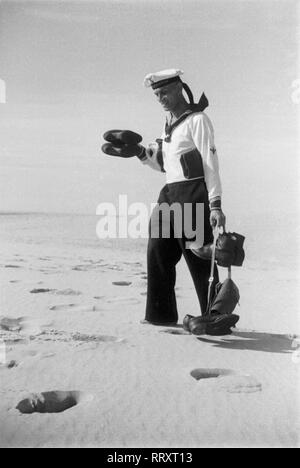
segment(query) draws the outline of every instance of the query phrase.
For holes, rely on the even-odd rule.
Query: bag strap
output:
[[[211,267],[209,281],[208,293],[207,304],[206,315],[210,315],[210,309],[212,286],[214,279],[215,258],[216,256],[216,248],[217,240],[219,236],[218,228],[215,228],[213,232],[214,239],[213,241],[212,250]]]

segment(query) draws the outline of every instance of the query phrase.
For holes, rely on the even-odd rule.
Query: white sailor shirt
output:
[[[210,202],[221,198],[222,192],[221,182],[219,172],[219,167],[218,156],[214,141],[214,132],[212,124],[206,113],[198,112],[190,115],[175,128],[173,130],[170,141],[165,141],[166,133],[164,129],[162,136],[162,146],[163,168],[166,174],[166,180],[167,184],[204,178],[207,188]],[[159,170],[163,170],[157,161],[157,145],[151,143],[146,153],[147,157],[144,162],[154,169]]]

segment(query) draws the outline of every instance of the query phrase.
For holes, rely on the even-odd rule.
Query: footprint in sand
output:
[[[42,330],[40,325],[38,322],[27,317],[20,317],[15,319],[6,317],[0,317],[0,330],[7,332],[20,333],[26,335],[30,335],[32,336],[40,334]],[[15,341],[18,341],[17,337]]]
[[[228,369],[221,369],[217,368],[213,369],[209,369],[199,368],[200,369],[195,369],[191,372],[191,376],[195,379],[200,382],[203,387],[206,386],[210,389],[214,389],[217,391],[225,391],[231,393],[252,393],[262,391],[262,384],[259,382],[252,376],[248,374],[239,374],[238,372]]]
[[[221,380],[225,380],[220,383],[220,389],[230,393],[253,393],[262,391],[262,384],[258,381],[253,376],[244,374],[246,375],[240,375],[232,376]]]
[[[133,283],[132,282],[124,281],[116,281],[111,283],[114,285],[119,286],[129,286]]]
[[[88,271],[89,269],[89,267],[85,265],[78,265],[74,267],[71,269],[74,271]]]
[[[117,271],[123,271],[123,268],[118,265],[107,265],[106,268],[110,270]]]
[[[176,329],[176,328],[172,329],[162,330],[159,332],[164,333],[165,333],[173,335],[186,335],[190,336],[190,332],[187,331],[181,328]]]
[[[106,300],[106,303],[112,304],[127,305],[133,305],[140,304],[140,300],[138,298],[132,297],[117,297],[119,296],[112,298]]]
[[[59,270],[55,267],[48,267],[48,269],[42,268],[44,269],[38,269],[37,271],[46,275],[56,274],[58,271]],[[31,270],[36,270],[33,268],[31,268]]]
[[[98,312],[103,310],[98,306],[96,305],[91,305],[81,306],[77,304],[71,304],[73,303],[69,304],[65,304],[57,305],[50,307],[51,312],[52,311],[66,311],[71,310],[75,312]]]
[[[87,403],[92,401],[93,397],[78,391],[52,391],[38,394],[32,394],[18,403],[16,408],[19,412],[23,414],[42,413],[60,413],[80,404]]]
[[[30,291],[31,294],[36,294],[47,293],[55,291],[54,289],[42,288],[36,288]]]
[[[21,317],[16,319],[5,317],[0,317],[0,329],[6,331],[14,332],[18,332],[22,330],[22,325],[23,317]]]
[[[73,296],[78,296],[82,294],[80,291],[76,291],[70,288],[65,289],[63,290],[59,290],[47,288],[36,288],[32,290],[31,289],[30,293],[35,294],[47,293],[51,293],[56,295]]]
[[[10,361],[6,364],[4,364],[4,365],[0,363],[0,370],[4,369],[8,369],[10,370],[18,366],[18,362],[16,360],[12,360]]]
[[[55,294],[58,295],[73,296],[77,296],[82,295],[82,292],[74,290],[70,288],[67,289],[55,291]]]
[[[99,343],[118,342],[123,342],[125,338],[120,338],[115,336],[105,335],[91,335],[79,333],[71,334],[72,340],[77,341],[79,341],[83,343]]]
[[[79,306],[77,305],[79,304],[60,304],[62,305],[57,305],[50,307],[50,310],[53,311],[59,311],[64,310],[73,309]]]
[[[235,375],[235,371],[228,369],[224,369],[216,368],[212,369],[198,368],[200,369],[195,369],[191,372],[191,376],[198,381],[205,379],[213,379],[222,377],[230,375]]]
[[[142,267],[142,263],[133,261],[126,261],[122,262],[122,264],[131,266],[135,266]]]
[[[12,369],[18,366],[18,364],[16,360],[11,360],[6,366],[8,369]]]
[[[43,331],[40,335],[36,337],[32,337],[32,341],[52,343],[66,343],[72,346],[80,346],[86,344],[94,344],[94,345],[106,343],[122,343],[126,340],[122,337],[107,335],[94,335],[86,334],[78,332],[74,333],[69,333],[53,329],[51,330]],[[42,355],[41,356],[39,352],[39,358],[49,357],[53,357],[53,353],[51,352],[46,355]]]
[[[44,352],[40,354],[39,357],[39,358],[44,359],[48,359],[56,356],[56,353],[52,352]]]

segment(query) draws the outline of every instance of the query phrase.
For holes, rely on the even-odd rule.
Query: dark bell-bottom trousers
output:
[[[197,257],[190,249],[186,248],[186,243],[194,240],[186,237],[186,230],[182,221],[180,237],[179,236],[178,217],[176,221],[171,209],[171,216],[158,216],[157,211],[162,211],[162,204],[171,205],[175,203],[179,204],[184,214],[184,204],[189,204],[192,221],[192,229],[196,228],[196,204],[203,204],[204,214],[201,220],[204,225],[204,244],[213,242],[213,236],[209,219],[210,213],[207,189],[203,179],[168,184],[163,188],[159,196],[158,203],[152,214],[149,229],[149,237],[147,254],[148,284],[146,312],[146,320],[151,322],[166,323],[178,321],[178,315],[175,292],[176,274],[176,266],[183,254],[194,283],[198,298],[202,315],[206,313],[209,278],[210,274],[210,261],[203,260]],[[217,268],[215,266],[214,277],[214,285],[219,281]],[[185,312],[194,315],[200,315],[197,310]],[[165,237],[169,228],[170,235]]]

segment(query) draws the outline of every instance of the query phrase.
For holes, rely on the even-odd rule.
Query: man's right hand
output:
[[[210,223],[213,229],[218,228],[221,235],[222,233],[225,232],[225,228],[226,218],[222,210],[218,209],[212,209],[210,215]]]

